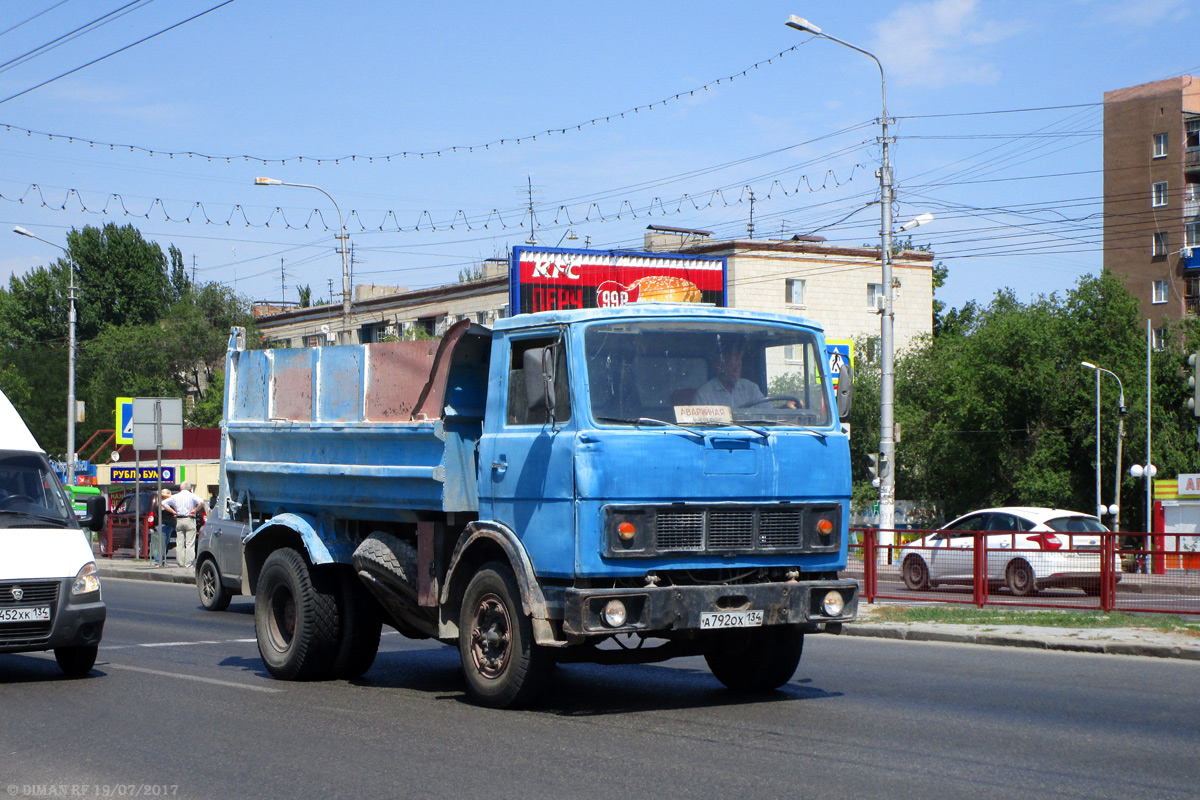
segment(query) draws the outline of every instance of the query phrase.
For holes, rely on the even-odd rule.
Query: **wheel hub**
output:
[[[507,610],[498,596],[489,594],[481,598],[474,614],[471,635],[471,654],[474,665],[479,674],[486,678],[493,679],[499,677],[507,666],[511,652],[511,620]]]

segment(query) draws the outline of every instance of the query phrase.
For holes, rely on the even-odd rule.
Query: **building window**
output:
[[[867,301],[868,307],[874,310],[880,310],[884,308],[885,301],[882,283],[868,283],[867,288]]]
[[[1200,120],[1189,120],[1186,124],[1185,147],[1189,149],[1200,147]]]
[[[1159,207],[1167,205],[1168,182],[1157,182],[1152,185],[1152,207]]]
[[[1156,351],[1160,351],[1164,349],[1165,345],[1166,328],[1159,328],[1152,331],[1152,349]]]
[[[1164,231],[1153,233],[1152,248],[1152,257],[1161,257],[1167,255],[1168,243],[1168,233]]]
[[[1167,155],[1168,137],[1168,133],[1156,133],[1154,135],[1153,158],[1162,158]]]
[[[1167,280],[1156,280],[1152,282],[1152,303],[1159,304],[1167,302]]]
[[[1195,248],[1200,247],[1200,223],[1193,222],[1185,225],[1184,230],[1184,248]]]
[[[802,279],[786,279],[786,303],[789,305],[803,306],[805,303],[805,289],[806,281]]]
[[[319,347],[325,344],[325,334],[311,334],[303,336],[303,343],[304,347]]]

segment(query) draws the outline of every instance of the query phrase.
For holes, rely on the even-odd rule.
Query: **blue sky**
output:
[[[132,223],[154,242],[178,245],[199,280],[224,282],[254,300],[297,299],[296,286],[309,284],[318,298],[340,290],[341,262],[335,250],[337,216],[324,194],[306,189],[253,186],[256,175],[321,186],[341,207],[353,245],[355,282],[418,288],[456,281],[459,271],[534,237],[539,244],[638,249],[647,224],[707,229],[722,237],[746,234],[752,190],[758,237],[815,233],[852,246],[877,241],[879,72],[870,58],[784,27],[789,13],[807,17],[828,33],[877,54],[884,67],[896,142],[897,224],[928,211],[938,219],[914,232],[914,243],[930,245],[951,271],[941,299],[956,307],[1010,286],[1021,299],[1066,289],[1101,265],[1101,101],[1105,91],[1200,70],[1196,6],[1187,0],[757,2],[455,3],[237,0],[62,78],[50,80],[219,5],[220,0],[29,0],[6,5],[0,41],[0,280],[50,262],[58,251],[9,232],[16,224],[59,244],[72,226]],[[112,21],[45,52],[30,52],[114,10]]]

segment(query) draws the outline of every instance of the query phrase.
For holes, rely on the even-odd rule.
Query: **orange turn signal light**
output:
[[[617,530],[620,539],[627,542],[633,540],[636,534],[636,528],[633,523],[627,521],[619,523]]]
[[[833,530],[834,526],[832,521],[826,518],[822,518],[817,523],[817,530],[822,535],[829,535]]]

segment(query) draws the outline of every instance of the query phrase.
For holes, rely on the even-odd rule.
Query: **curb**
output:
[[[139,580],[195,585],[195,575],[193,571],[178,567],[170,567],[160,568],[147,565],[130,566],[97,564],[100,578]]]
[[[1113,642],[1101,643],[1062,641],[1002,635],[992,633],[984,634],[903,629],[870,624],[851,623],[843,626],[842,635],[900,640],[1001,646],[1110,655],[1127,655],[1200,661],[1200,649],[1175,646],[1134,644]]]

